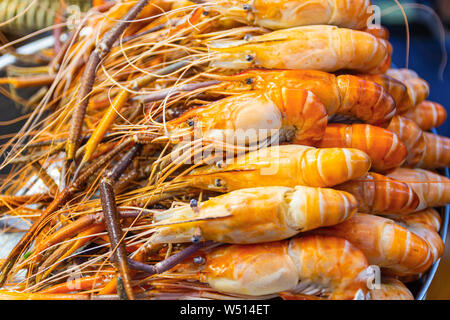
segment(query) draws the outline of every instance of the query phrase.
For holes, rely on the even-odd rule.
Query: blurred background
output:
[[[447,52],[450,52],[450,0],[399,0],[408,19],[410,32],[410,39],[409,54],[407,58],[406,27],[402,12],[394,0],[372,0],[373,4],[379,7],[381,18],[381,23],[390,30],[390,40],[394,48],[393,59],[393,66],[403,68],[407,66],[415,71],[430,84],[430,95],[428,99],[443,104],[450,113],[450,68],[447,61]],[[33,2],[33,6],[27,13],[6,26],[0,27],[0,43],[2,44],[53,24],[57,21],[86,10],[96,3],[96,0],[0,0],[0,24],[21,12]],[[0,93],[0,144],[4,143],[8,138],[22,126],[23,120],[12,123],[8,121],[19,118],[28,108],[13,102]],[[442,259],[438,270],[427,295],[427,299],[450,299],[450,238],[446,242],[446,253]],[[438,134],[450,136],[450,121],[438,128]],[[8,54],[17,55],[15,48],[0,52],[2,56]],[[32,90],[17,92],[21,95],[30,96],[36,92]],[[4,77],[7,70],[3,67],[0,71],[0,77]],[[51,30],[38,37],[51,35]],[[23,45],[31,40],[27,40],[18,45]],[[31,58],[38,59],[42,58],[37,55]],[[7,71],[14,72],[14,68]]]

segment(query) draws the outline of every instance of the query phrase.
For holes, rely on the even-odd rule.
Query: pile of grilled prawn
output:
[[[0,79],[5,91],[27,110],[24,127],[2,147],[4,159],[0,168],[12,168],[0,183],[0,213],[7,232],[23,232],[6,257],[0,261],[0,299],[256,299],[414,299],[406,284],[420,278],[443,254],[444,244],[439,234],[442,222],[436,207],[450,204],[450,182],[440,171],[450,164],[450,139],[428,131],[446,121],[446,109],[438,103],[427,100],[430,85],[413,70],[390,68],[392,51],[387,28],[370,24],[370,0],[224,0],[132,0],[128,1],[99,1],[68,33],[66,41],[38,53],[48,61],[43,65],[15,69],[17,75]],[[30,99],[19,98],[16,89],[39,87]],[[382,273],[380,282],[370,286],[375,272]]]

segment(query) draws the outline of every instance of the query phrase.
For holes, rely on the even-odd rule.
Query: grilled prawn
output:
[[[370,0],[353,0],[350,2],[343,0],[322,1],[320,0],[285,0],[281,1],[277,0],[227,0],[223,1],[211,0],[204,2],[206,10],[216,11],[225,17],[250,25],[257,25],[271,29],[284,29],[298,26],[309,25],[327,24],[356,29],[361,29],[366,26],[370,17],[369,7],[370,5]]]
[[[397,135],[389,130],[366,124],[354,124],[350,125],[342,124],[329,124],[321,141],[315,145],[319,147],[330,147],[353,148],[361,150],[368,154],[372,161],[372,168],[376,171],[386,171],[402,165],[407,157],[407,150],[404,144],[398,139]]]
[[[198,188],[224,192],[251,187],[276,185],[278,186],[293,187],[300,185],[315,187],[329,187],[361,176],[369,170],[371,161],[368,156],[361,150],[341,148],[316,148],[298,145],[283,145],[279,146],[273,146],[248,153],[226,162],[220,162],[216,164],[198,168],[190,172],[187,176],[181,177],[177,181],[186,181],[189,186]]]
[[[430,267],[433,261],[432,251],[427,241],[407,228],[405,228],[390,219],[368,214],[359,213],[340,224],[314,231],[319,234],[330,235],[341,237],[349,241],[364,252],[370,264],[375,264],[385,269],[389,274],[398,275],[407,275],[423,273]]]
[[[416,169],[398,168],[386,175],[389,177],[407,183],[416,193],[419,197],[419,205],[416,209],[416,211],[420,211],[429,207],[441,206],[450,203],[450,181],[448,178],[427,170],[421,169]]]
[[[329,236],[305,236],[283,241],[248,245],[231,245],[220,247],[203,255],[205,263],[199,267],[193,264],[185,266],[178,272],[172,272],[179,279],[183,279],[183,272],[190,274],[189,278],[200,280],[219,292],[237,295],[242,298],[248,298],[260,296],[277,295],[294,297],[298,295],[311,298],[318,297],[330,299],[364,299],[368,297],[366,284],[368,263],[362,252],[346,240]],[[164,296],[163,286],[159,293]],[[179,288],[181,294],[184,287]]]
[[[388,129],[395,133],[398,137],[400,141],[404,143],[408,153],[405,163],[407,167],[418,167],[430,169],[443,168],[450,165],[450,140],[446,137],[423,131],[414,121],[401,116],[396,115],[389,124]]]
[[[371,299],[374,300],[414,300],[414,297],[410,291],[401,281],[391,277],[382,276],[380,286],[380,288],[376,288],[370,291]]]
[[[356,211],[357,203],[353,196],[346,192],[331,189],[298,186],[294,188],[282,187],[262,187],[242,189],[212,198],[204,202],[199,203],[198,207],[184,206],[171,209],[155,215],[157,231],[150,238],[150,243],[170,243],[189,242],[196,235],[201,239],[229,243],[254,243],[274,241],[288,238],[302,232],[324,226],[334,225],[351,217]]]
[[[420,78],[416,72],[410,69],[390,69],[386,71],[387,75],[396,79],[402,82],[407,88],[408,94],[412,102],[412,106],[415,106],[423,101],[428,97],[429,91],[429,85],[424,79]]]
[[[447,117],[447,112],[445,108],[439,103],[425,100],[417,105],[413,108],[407,112],[401,115],[414,121],[421,129],[426,131],[439,126],[443,124]]]
[[[284,87],[296,89],[303,89],[313,92],[326,107],[329,117],[338,114],[348,115],[357,118],[366,123],[382,126],[387,126],[387,125],[396,112],[396,105],[394,100],[388,92],[383,87],[372,81],[364,79],[358,76],[348,75],[336,75],[316,70],[270,70],[254,69],[231,76],[210,75],[212,78],[224,81],[225,88],[230,91],[249,90],[268,90],[273,87]]]
[[[441,219],[438,213],[433,208],[428,209],[404,216],[391,216],[392,219],[398,223],[404,226],[409,230],[419,236],[427,242],[431,250],[432,259],[433,263],[437,261],[442,255],[444,251],[444,244],[438,232],[440,229],[441,223]]]
[[[217,41],[209,43],[209,49],[212,54],[212,66],[229,69],[247,69],[253,67],[261,67],[271,69],[314,69],[331,72],[343,69],[372,73],[381,73],[389,69],[391,48],[388,42],[365,32],[325,25],[299,27],[274,31],[270,33],[252,37],[248,40],[236,41]]]
[[[248,130],[258,133],[260,129],[266,129],[266,134],[272,130],[277,132],[283,140],[301,144],[310,144],[321,139],[324,133],[327,122],[327,115],[325,107],[314,94],[306,90],[277,87],[266,92],[260,91],[255,91],[228,97],[212,103],[204,107],[199,107],[188,111],[181,116],[167,123],[167,127],[170,135],[183,136],[187,132],[191,135],[196,127],[204,140],[212,140],[233,142],[241,137],[237,135]],[[241,141],[241,143],[254,143],[258,141]],[[254,138],[258,140],[258,136]]]
[[[371,172],[359,178],[346,182],[335,187],[337,189],[346,191],[354,195],[358,203],[358,210],[362,212],[372,213],[385,215],[386,214],[395,214],[404,215],[415,211],[419,204],[419,197],[408,184],[376,173]]]

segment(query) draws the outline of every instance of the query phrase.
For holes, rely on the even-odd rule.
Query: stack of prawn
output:
[[[429,85],[410,69],[389,69],[392,51],[385,28],[368,25],[370,0],[264,0],[197,1],[137,0],[104,4],[89,11],[65,43],[41,54],[50,56],[50,63],[34,75],[1,79],[13,87],[43,86],[27,104],[31,110],[24,128],[4,147],[6,164],[13,167],[1,183],[1,215],[5,218],[27,221],[29,227],[0,267],[1,299],[179,299],[192,298],[225,299],[267,298],[302,299],[413,299],[404,283],[418,279],[442,256],[444,245],[440,237],[441,217],[434,208],[450,203],[450,180],[434,171],[450,165],[449,139],[427,131],[445,122],[446,110],[436,102],[426,101]],[[381,270],[381,282],[372,284],[375,270]]]

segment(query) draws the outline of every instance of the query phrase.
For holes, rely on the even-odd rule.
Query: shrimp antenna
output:
[[[408,19],[405,10],[404,12],[404,7],[398,0],[394,0],[401,12],[402,13],[405,24],[406,34],[406,51],[405,64],[405,68],[409,69],[408,68],[409,62],[410,42],[410,32]]]
[[[443,54],[439,68],[439,77],[442,82],[443,80],[443,76],[445,69],[447,65],[448,57],[447,50],[445,44],[445,30],[442,22],[435,10],[430,7],[426,5],[415,3],[403,4],[403,8],[410,8],[419,9],[425,11],[429,13],[433,16],[435,21],[437,22],[441,48]],[[391,12],[397,8],[397,6],[393,6],[384,10],[384,13],[387,14]]]

